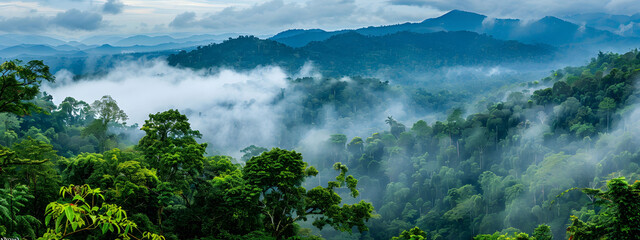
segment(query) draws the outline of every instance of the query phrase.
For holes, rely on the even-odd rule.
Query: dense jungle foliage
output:
[[[0,123],[3,133],[0,138],[0,236],[28,239],[439,239],[635,239],[640,233],[640,165],[637,79],[640,71],[640,52],[632,51],[625,54],[601,53],[586,66],[564,68],[539,81],[523,84],[499,100],[488,98],[477,101],[485,109],[470,114],[457,107],[471,100],[452,93],[437,93],[393,86],[375,79],[356,78],[346,81],[328,79],[317,81],[294,78],[292,86],[307,94],[286,122],[293,130],[318,124],[323,118],[316,115],[323,106],[332,105],[341,118],[357,121],[358,110],[385,103],[387,96],[403,95],[416,105],[411,111],[449,111],[445,118],[429,123],[423,120],[405,124],[390,116],[375,121],[385,121],[389,129],[380,129],[369,136],[347,136],[338,132],[313,148],[287,143],[285,149],[247,146],[241,159],[206,154],[207,144],[200,141],[202,134],[191,127],[186,116],[174,109],[151,114],[142,126],[126,124],[127,115],[108,95],[90,104],[68,96],[60,105],[54,104],[50,95],[38,91],[42,81],[54,81],[47,66],[38,61],[28,62],[11,61],[1,64]],[[142,138],[131,140],[127,132],[142,129]]]
[[[169,65],[195,68],[226,67],[244,70],[266,65],[278,65],[290,72],[297,72],[306,62],[313,62],[325,75],[335,77],[358,75],[371,75],[384,70],[401,71],[418,71],[433,70],[444,66],[477,65],[500,63],[532,62],[552,57],[557,50],[547,45],[529,45],[514,41],[497,40],[489,36],[472,32],[460,31],[458,32],[447,32],[425,33],[402,32],[381,36],[368,36],[355,32],[348,32],[334,36],[324,41],[315,41],[303,47],[294,48],[272,40],[264,40],[251,36],[243,36],[225,41],[219,44],[212,44],[189,51],[184,51],[168,56]]]

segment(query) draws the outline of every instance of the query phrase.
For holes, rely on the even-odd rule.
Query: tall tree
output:
[[[13,113],[17,115],[25,115],[40,109],[37,105],[28,101],[35,98],[39,91],[40,85],[43,81],[54,82],[54,77],[49,71],[49,67],[44,65],[42,61],[34,60],[24,64],[19,60],[6,61],[0,65],[0,112],[6,112]]]
[[[113,122],[125,121],[129,118],[124,111],[120,109],[115,100],[109,95],[105,95],[100,99],[95,101],[90,105],[95,112],[99,121],[101,121],[104,126],[108,125],[108,123]]]
[[[145,120],[145,123],[141,129],[147,134],[139,141],[138,148],[143,152],[145,159],[150,165],[158,170],[157,176],[159,176],[162,181],[171,183],[175,187],[182,190],[182,196],[188,207],[190,204],[189,198],[186,197],[190,191],[189,185],[195,177],[200,175],[203,169],[204,155],[207,143],[196,143],[196,138],[201,138],[200,132],[196,130],[192,130],[188,121],[188,118],[177,110],[169,110],[164,112],[149,115],[149,120]]]
[[[33,195],[29,194],[28,188],[23,185],[11,186],[7,183],[4,189],[0,189],[0,233],[5,232],[2,236],[13,237],[26,237],[35,238],[35,230],[37,226],[41,224],[36,218],[30,215],[22,215],[21,213],[26,206],[25,206],[29,200],[33,198]]]
[[[93,101],[95,102],[90,105],[96,116],[98,118],[91,122],[88,126],[83,129],[83,135],[93,135],[98,139],[101,151],[105,151],[109,149],[108,139],[115,139],[115,136],[111,135],[110,137],[107,132],[109,123],[116,122],[125,121],[129,118],[124,111],[120,109],[115,100],[108,95],[104,95],[100,100]]]
[[[318,172],[314,167],[307,167],[300,153],[275,148],[268,152],[265,152],[259,156],[251,158],[243,169],[243,177],[247,183],[248,195],[254,200],[253,209],[264,215],[264,229],[277,239],[283,239],[294,235],[294,225],[297,221],[306,220],[311,216],[316,216],[313,225],[320,228],[328,224],[339,231],[350,231],[354,226],[360,231],[369,230],[364,222],[372,217],[373,206],[369,203],[362,201],[353,205],[345,204],[341,206],[342,198],[334,191],[345,186],[354,198],[360,195],[356,189],[357,181],[352,175],[346,176],[348,169],[345,165],[338,163],[334,164],[334,169],[340,171],[335,181],[330,181],[327,187],[318,186],[308,191],[301,186],[305,178],[315,176]]]
[[[600,110],[604,111],[606,113],[607,125],[607,131],[609,131],[609,124],[610,120],[611,110],[615,109],[616,105],[616,103],[614,99],[607,97],[605,97],[599,104],[598,106]]]
[[[66,115],[66,124],[70,125],[74,125],[80,123],[81,121],[85,121],[93,118],[93,113],[89,104],[81,100],[79,101],[72,97],[66,97],[61,103],[58,107],[58,110]]]
[[[585,188],[580,190],[592,197],[595,201],[594,203],[603,207],[599,214],[585,222],[574,216],[571,217],[572,223],[567,229],[570,239],[575,240],[598,239],[609,239],[626,240],[637,239],[640,234],[640,182],[636,181],[632,186],[626,182],[624,177],[611,179],[607,184],[607,190]]]

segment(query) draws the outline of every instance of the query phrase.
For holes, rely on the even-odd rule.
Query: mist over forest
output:
[[[639,15],[577,15],[523,19],[491,17],[472,12],[453,10],[423,21],[334,30],[290,29],[264,37],[247,34],[196,34],[189,36],[96,36],[77,41],[16,34],[0,35],[0,184],[0,238],[36,239],[358,239],[457,240],[639,239],[640,233],[640,73],[640,40],[633,30],[640,24]],[[203,24],[194,12],[181,13],[168,25]],[[101,7],[103,14],[119,14],[128,3],[110,0]],[[51,19],[58,21],[72,12],[64,12]],[[225,14],[250,11],[231,8]],[[87,19],[96,16],[76,10]]]

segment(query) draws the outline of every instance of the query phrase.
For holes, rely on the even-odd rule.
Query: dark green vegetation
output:
[[[497,40],[489,36],[465,31],[461,32],[447,32],[425,33],[401,32],[383,36],[367,36],[352,32],[336,35],[324,41],[314,42],[299,48],[293,48],[271,40],[263,40],[253,37],[241,37],[210,45],[201,47],[189,52],[184,51],[168,57],[169,65],[194,68],[225,67],[242,70],[251,69],[261,65],[271,65],[280,66],[290,72],[297,72],[305,63],[310,61],[328,76],[370,75],[380,71],[390,70],[399,71],[424,71],[446,66],[473,65],[487,65],[501,63],[531,62],[552,57],[555,51],[552,47],[544,45],[528,45],[513,41]]]
[[[207,144],[199,142],[201,133],[191,128],[186,116],[175,110],[151,114],[141,128],[145,135],[139,141],[129,142],[123,130],[139,126],[125,126],[126,115],[110,97],[106,96],[91,104],[69,98],[57,107],[46,94],[34,94],[12,99],[1,96],[0,100],[15,104],[15,108],[2,111],[0,124],[3,128],[0,153],[0,236],[51,239],[163,239],[437,239],[625,239],[635,239],[640,225],[640,182],[640,162],[636,80],[640,73],[640,52],[633,51],[625,54],[600,54],[587,65],[556,70],[541,82],[522,84],[538,90],[513,91],[499,101],[488,98],[481,103],[483,111],[466,115],[453,100],[455,95],[393,86],[375,79],[353,78],[348,82],[331,79],[293,79],[291,87],[306,94],[285,122],[292,132],[327,121],[317,114],[325,106],[333,106],[342,118],[355,118],[365,105],[383,104],[392,96],[405,96],[415,102],[410,111],[417,113],[431,109],[449,110],[446,118],[430,123],[422,120],[409,124],[390,116],[376,121],[388,123],[388,128],[364,138],[336,133],[317,145],[300,147],[293,141],[285,144],[296,151],[250,146],[243,150],[243,165],[229,156],[206,156]],[[2,77],[2,82],[49,76],[43,63],[33,62],[19,67],[32,66],[39,71]]]

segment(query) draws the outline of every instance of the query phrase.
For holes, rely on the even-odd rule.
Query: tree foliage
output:
[[[624,177],[611,179],[607,184],[607,190],[587,188],[581,189],[584,193],[592,196],[596,205],[600,205],[604,208],[597,215],[585,222],[580,219],[576,216],[571,216],[571,224],[567,229],[571,239],[577,240],[588,239],[619,239],[623,240],[632,239],[636,239],[640,234],[640,182],[636,181],[632,186],[626,182]]]
[[[24,115],[41,109],[37,105],[28,101],[34,99],[39,92],[40,85],[43,81],[54,82],[54,77],[49,71],[49,67],[44,65],[42,61],[34,60],[24,64],[18,60],[4,62],[0,66],[0,112],[6,112],[18,115]]]

